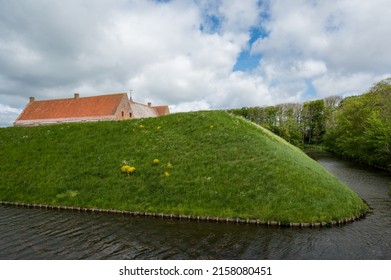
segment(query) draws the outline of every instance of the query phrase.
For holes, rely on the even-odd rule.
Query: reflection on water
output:
[[[388,194],[388,184],[391,180],[391,174],[339,159],[324,153],[310,155],[353,189],[371,206],[374,211],[363,220],[339,227],[327,228],[287,228],[172,220],[104,214],[71,212],[39,209],[31,209],[0,206],[0,259],[391,259],[391,200]]]

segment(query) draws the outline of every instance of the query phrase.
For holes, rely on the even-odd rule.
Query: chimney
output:
[[[29,97],[29,101],[31,104],[34,100],[35,102],[35,97],[31,97],[33,96]]]
[[[151,107],[152,103],[151,105],[151,102],[148,102],[148,107]]]
[[[74,93],[74,97],[75,99],[79,98],[80,94],[78,93]]]
[[[133,102],[132,93],[132,89],[130,89],[129,92],[130,92],[129,95],[129,101],[132,102]]]

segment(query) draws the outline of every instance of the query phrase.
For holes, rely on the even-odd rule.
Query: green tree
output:
[[[378,165],[391,168],[391,79],[386,79],[374,85],[369,92],[359,96],[348,97],[342,101],[335,116],[335,122],[328,130],[325,138],[327,146],[339,153],[352,158],[374,165]]]
[[[286,103],[275,106],[279,109],[277,114],[278,122],[278,126],[275,127],[276,133],[278,135],[294,145],[299,146],[302,144],[302,139],[301,114],[302,105],[295,103]]]
[[[322,142],[326,127],[326,121],[325,104],[324,100],[317,100],[304,103],[302,112],[303,128],[303,132],[304,142],[310,144],[318,144]]]

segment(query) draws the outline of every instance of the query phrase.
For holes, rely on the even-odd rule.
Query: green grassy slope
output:
[[[173,114],[165,117],[116,122],[84,123],[22,128],[23,127],[0,128],[0,200],[8,201],[149,212],[281,221],[286,222],[308,222],[329,221],[357,215],[368,209],[359,197],[322,167],[299,150],[268,131],[247,121],[221,111]],[[124,159],[137,169],[132,175],[121,174],[121,166]],[[152,164],[154,159],[159,159],[159,164]],[[168,163],[172,164],[171,168],[166,167]]]

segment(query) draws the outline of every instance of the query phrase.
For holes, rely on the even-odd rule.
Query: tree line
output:
[[[295,145],[302,148],[307,145],[320,144],[332,151],[359,161],[391,169],[391,77],[377,83],[367,92],[361,95],[344,98],[337,96],[332,96],[322,99],[300,103],[289,103],[263,107],[247,107],[229,110],[229,112],[239,115],[268,129]]]

